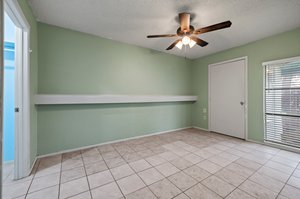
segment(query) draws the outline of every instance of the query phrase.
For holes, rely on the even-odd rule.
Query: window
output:
[[[265,121],[265,141],[273,142],[282,144],[294,147],[300,148],[300,57],[291,59],[279,61],[269,62],[264,64],[265,74]]]

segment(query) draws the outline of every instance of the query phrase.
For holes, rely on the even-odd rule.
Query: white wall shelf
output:
[[[168,96],[162,95],[49,95],[39,94],[35,96],[35,105],[47,105],[78,104],[106,104],[129,103],[148,103],[169,102],[193,102],[197,101],[197,96],[173,95]]]

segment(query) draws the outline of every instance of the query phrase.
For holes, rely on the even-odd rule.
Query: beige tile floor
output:
[[[4,182],[9,181],[13,179],[14,163],[12,162],[5,162],[3,165],[2,180]]]
[[[300,154],[290,152],[214,133],[209,133],[194,129],[188,129],[175,132],[116,143],[50,157],[39,159],[31,176],[17,181],[6,181],[4,187],[4,198],[54,199],[58,198],[87,199],[117,199],[121,198],[132,199],[195,199],[208,198],[247,199],[260,198],[264,199],[273,198],[283,199],[288,198],[300,198]]]

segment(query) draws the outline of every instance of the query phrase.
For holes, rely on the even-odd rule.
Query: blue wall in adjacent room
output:
[[[4,161],[10,161],[14,160],[14,105],[14,101],[15,81],[15,66],[14,62],[15,56],[14,52],[15,47],[14,43],[10,42],[5,42],[4,45]]]
[[[15,95],[15,48],[16,28],[9,16],[5,12],[4,19],[4,103],[4,133],[3,138],[4,146],[3,150],[4,162],[6,162],[14,160],[14,123],[15,117],[14,119]]]
[[[10,42],[5,42],[4,45],[4,161],[12,161],[14,158],[14,105],[14,101],[15,81],[15,66],[14,62],[15,56],[14,52],[15,47],[14,43]]]

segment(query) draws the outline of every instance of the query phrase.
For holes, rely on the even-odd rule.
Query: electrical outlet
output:
[[[207,109],[205,108],[203,108],[203,113],[207,113]]]

